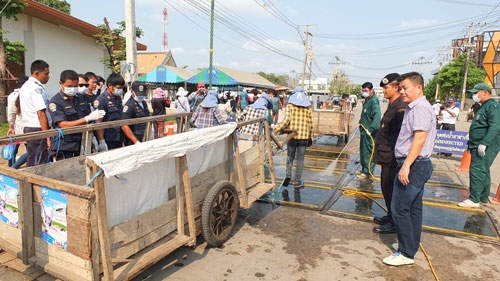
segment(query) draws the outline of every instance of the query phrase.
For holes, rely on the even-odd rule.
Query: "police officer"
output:
[[[374,232],[383,233],[395,233],[396,229],[390,211],[394,183],[397,167],[397,162],[394,155],[394,148],[400,131],[406,105],[401,98],[399,90],[399,80],[400,75],[397,73],[389,73],[381,80],[380,85],[383,89],[384,98],[388,100],[389,104],[382,118],[379,131],[375,141],[375,147],[373,161],[381,166],[381,188],[382,192],[388,212],[386,216],[378,217],[374,217],[374,222],[381,225],[373,229]]]
[[[113,121],[121,119],[121,113],[123,109],[123,105],[121,95],[122,95],[125,84],[124,78],[120,75],[116,73],[111,73],[106,82],[107,87],[105,91],[99,95],[97,99],[94,102],[94,108],[105,111],[107,113],[104,117],[97,120],[99,122]],[[120,127],[113,127],[102,130],[96,130],[98,141],[98,152],[121,147],[123,144],[123,135]]]
[[[471,154],[471,161],[469,174],[470,180],[470,193],[469,198],[457,204],[462,207],[472,207],[476,208],[480,207],[480,203],[487,203],[490,192],[491,181],[490,168],[500,149],[500,106],[498,102],[491,98],[491,87],[484,83],[479,83],[467,92],[473,93],[473,100],[482,104],[482,105],[475,114],[470,127],[469,135],[468,148]]]
[[[147,104],[145,100],[147,97],[147,89],[146,84],[139,81],[134,81],[131,86],[131,98],[124,104],[122,115],[122,119],[128,119],[145,117],[149,116],[149,112]],[[130,125],[125,125],[121,127],[122,130],[125,136],[125,145],[130,145],[140,143],[143,139],[146,127],[146,123],[142,123],[138,124]]]
[[[362,111],[359,123],[360,125],[360,160],[362,168],[361,172],[358,172],[358,178],[365,179],[371,178],[376,164],[372,160],[373,142],[377,135],[379,129],[381,117],[380,104],[377,96],[374,95],[373,84],[370,82],[365,82],[362,86],[362,97],[366,100],[364,101]]]
[[[48,108],[54,124],[56,128],[65,128],[89,123],[103,117],[106,112],[102,110],[91,112],[90,107],[90,103],[85,94],[78,94],[79,76],[74,70],[63,70],[60,75],[60,91],[50,99]],[[56,138],[51,144],[50,155],[57,160],[70,158],[80,155],[82,133],[76,133]]]

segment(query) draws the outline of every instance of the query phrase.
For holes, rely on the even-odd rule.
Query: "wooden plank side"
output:
[[[183,189],[184,189],[187,221],[189,230],[189,235],[191,239],[190,247],[194,245],[196,239],[196,235],[194,219],[194,205],[192,193],[192,189],[191,185],[189,172],[188,167],[187,158],[185,155],[179,158],[179,162],[181,169],[182,173]],[[185,225],[181,225],[182,229]],[[180,201],[176,203],[181,204]],[[178,225],[178,232],[180,227]]]
[[[84,186],[85,184],[85,174],[81,172],[85,169],[85,155],[76,157],[64,160],[59,160],[46,165],[41,165],[30,167],[25,168],[23,171],[36,175],[39,175],[51,178],[52,179],[64,182]]]
[[[31,183],[24,181],[18,181],[19,189],[19,200],[20,204],[19,213],[19,227],[21,228],[22,238],[22,259],[24,264],[28,264],[31,257],[35,255],[34,234],[34,227],[32,187]]]
[[[72,195],[68,195],[67,210],[67,216],[69,216],[87,221],[89,221],[90,217],[90,202],[88,199],[82,198]]]
[[[100,280],[100,262],[99,243],[98,234],[99,236],[98,225],[98,214],[96,202],[97,201],[93,200],[90,205],[90,212],[91,212],[90,216],[91,230],[91,255],[92,271],[93,281],[97,281]]]
[[[118,225],[111,228],[110,233],[110,240],[112,245],[124,245],[142,237],[175,219],[176,211],[176,204],[175,200],[172,200],[164,204],[145,213],[128,220]]]
[[[70,216],[67,216],[68,226],[67,238],[68,240],[68,252],[77,256],[81,258],[89,260],[91,255],[90,232],[90,221],[84,220]]]
[[[175,158],[176,180],[176,188],[177,222],[177,227],[179,234],[184,234],[184,228],[185,220],[184,216],[185,206],[185,194],[183,191],[183,182],[184,178],[183,176],[184,170],[188,169],[182,165],[179,157]]]
[[[33,264],[44,271],[64,280],[91,280],[91,262],[87,260],[82,259],[52,245],[47,243],[46,241],[40,238],[35,238],[35,256],[30,259],[30,263]],[[50,267],[46,266],[50,264]]]

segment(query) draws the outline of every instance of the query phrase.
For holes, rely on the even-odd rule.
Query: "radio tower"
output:
[[[167,10],[168,9],[164,8],[162,14],[163,12],[163,43],[162,41],[163,48],[163,52],[166,52],[168,46],[167,33]]]

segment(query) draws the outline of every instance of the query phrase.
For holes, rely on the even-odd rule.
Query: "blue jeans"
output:
[[[418,159],[410,166],[409,180],[409,184],[405,186],[401,183],[397,177],[405,159],[398,159],[398,165],[397,172],[394,184],[391,206],[392,217],[397,228],[398,241],[399,247],[398,251],[407,257],[413,259],[419,248],[422,228],[422,221],[423,205],[422,198],[424,190],[424,185],[431,176],[433,171],[432,163],[428,157],[422,159]]]
[[[295,158],[296,153],[297,155],[297,163],[295,175],[295,180],[297,181],[301,181],[301,177],[304,166],[304,159],[307,145],[295,145],[293,141],[292,139],[287,145],[287,154],[286,173],[286,177],[291,179],[293,165]]]

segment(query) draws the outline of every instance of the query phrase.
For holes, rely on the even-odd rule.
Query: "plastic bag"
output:
[[[1,155],[2,153],[2,158],[6,160],[10,160],[12,159],[15,146],[16,145],[4,145],[2,148]]]

